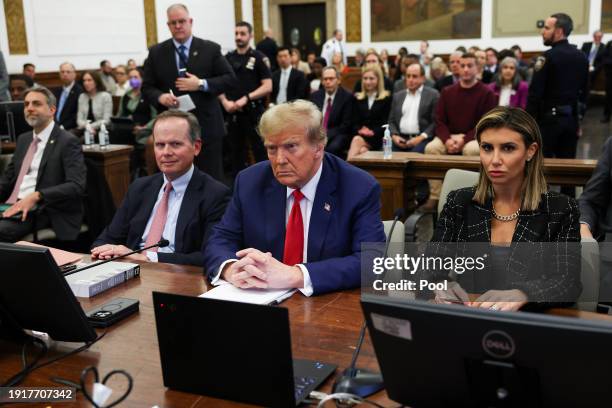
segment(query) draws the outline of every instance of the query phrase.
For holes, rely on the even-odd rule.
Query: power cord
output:
[[[319,400],[317,408],[323,408],[326,403],[333,400],[341,403],[341,407],[350,407],[354,405],[360,404],[364,404],[372,406],[378,408],[387,408],[373,401],[365,399],[357,395],[348,393],[340,393],[326,394],[318,391],[314,391],[310,393],[309,397]],[[404,406],[400,404],[399,408],[403,408]]]

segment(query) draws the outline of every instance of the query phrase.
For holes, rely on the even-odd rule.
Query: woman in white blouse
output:
[[[501,69],[496,75],[495,80],[488,85],[498,98],[498,105],[502,106],[517,107],[525,109],[527,102],[528,90],[529,84],[525,81],[521,80],[521,76],[518,72],[518,61],[512,57],[505,57],[500,64]]]
[[[82,79],[84,91],[79,97],[78,102],[77,124],[79,129],[85,129],[88,119],[95,134],[103,123],[107,126],[110,124],[110,118],[112,113],[113,104],[111,95],[106,91],[98,72],[87,71],[83,75]]]

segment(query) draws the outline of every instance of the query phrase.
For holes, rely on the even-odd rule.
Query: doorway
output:
[[[308,52],[313,51],[320,56],[322,46],[326,39],[326,7],[325,3],[313,3],[311,4],[285,5],[280,5],[283,31],[283,45],[287,47],[296,47],[301,51],[302,59],[305,59]]]

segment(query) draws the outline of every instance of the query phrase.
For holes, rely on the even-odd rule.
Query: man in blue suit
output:
[[[321,127],[322,114],[313,103],[301,99],[272,107],[262,116],[259,127],[270,161],[257,163],[237,175],[232,199],[220,223],[215,226],[204,253],[204,264],[213,285],[223,279],[240,288],[298,288],[305,296],[360,286],[361,244],[367,242],[385,242],[385,237],[380,216],[380,187],[372,176],[332,155],[325,153],[326,136]]]
[[[131,255],[127,258],[135,260],[181,264],[202,265],[202,250],[212,228],[222,217],[230,197],[229,189],[193,166],[193,161],[202,148],[199,123],[193,114],[169,109],[157,116],[153,129],[154,152],[157,164],[161,172],[152,176],[137,179],[132,183],[122,204],[110,224],[95,241],[91,252],[93,258],[106,259],[157,243],[163,238],[169,240],[169,246],[162,248],[154,248],[143,253]]]

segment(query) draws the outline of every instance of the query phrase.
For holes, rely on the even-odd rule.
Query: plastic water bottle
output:
[[[381,126],[385,128],[384,135],[383,140],[382,138],[383,150],[383,157],[385,160],[393,158],[392,157],[392,140],[391,135],[388,124]]]
[[[93,134],[91,126],[91,122],[92,121],[88,120],[85,129],[84,136],[84,140],[85,148],[88,149],[90,148],[93,142]]]
[[[99,133],[99,144],[101,149],[106,149],[106,148],[109,143],[109,136],[108,131],[104,123],[102,123]]]

